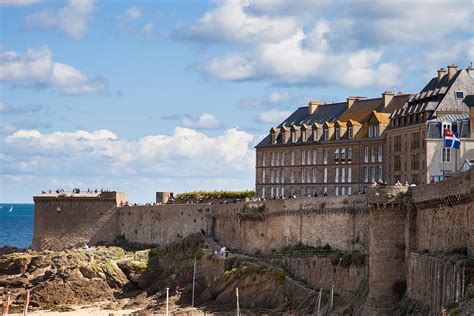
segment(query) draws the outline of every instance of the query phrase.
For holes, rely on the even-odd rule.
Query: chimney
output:
[[[352,106],[355,101],[359,99],[359,97],[353,96],[349,96],[347,99],[347,107],[348,109]]]
[[[474,68],[472,66],[472,62],[466,70],[467,72],[471,77],[472,78],[474,78]]]
[[[392,91],[384,91],[386,92],[382,93],[382,97],[383,107],[386,108],[392,99],[394,95]]]
[[[457,71],[457,65],[453,64],[448,66],[448,80],[451,80],[453,78]]]
[[[446,70],[445,68],[441,68],[437,71],[438,73],[438,82],[441,81],[441,80],[444,76],[446,74]]]
[[[313,114],[317,108],[320,103],[318,100],[313,100],[309,101],[308,105],[309,105],[308,107],[309,115]]]

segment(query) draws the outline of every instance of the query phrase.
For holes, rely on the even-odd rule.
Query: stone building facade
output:
[[[375,181],[386,181],[392,184],[399,181],[419,184],[439,180],[439,165],[446,169],[444,174],[455,173],[466,159],[474,159],[474,135],[470,123],[474,104],[473,95],[474,91],[473,68],[459,69],[451,64],[447,72],[441,69],[437,78],[433,78],[419,94],[394,94],[390,91],[385,91],[380,98],[349,97],[346,102],[322,104],[318,101],[310,101],[307,107],[300,107],[280,124],[271,128],[269,133],[256,147],[256,189],[258,197],[272,197],[293,195],[302,196],[333,195],[351,195],[363,192],[368,185]],[[452,158],[447,162],[442,163],[443,146],[441,129],[449,124],[442,125],[443,117],[450,120],[449,127],[455,126],[461,132],[462,146],[456,161]]]

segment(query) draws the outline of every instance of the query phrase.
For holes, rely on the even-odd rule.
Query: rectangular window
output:
[[[261,198],[265,198],[265,187],[262,187],[262,193]]]
[[[263,153],[262,154],[262,166],[266,166],[266,161],[265,163],[266,156],[265,152]]]
[[[274,183],[274,170],[271,170],[271,176],[270,183]]]
[[[349,185],[349,187],[347,187],[347,195],[352,195],[352,189]]]
[[[342,163],[345,163],[346,157],[346,149],[344,148],[343,147],[340,151],[340,159]]]
[[[262,174],[261,183],[264,184],[265,182],[265,170],[262,170]]]
[[[334,161],[337,165],[339,162],[339,157],[340,159],[339,154],[339,150],[337,147],[335,150],[334,157]]]
[[[280,152],[277,152],[276,155],[276,166],[279,166],[280,162],[280,154],[281,156]]]
[[[378,181],[381,182],[383,181],[383,171],[382,166],[378,166]]]
[[[279,183],[280,181],[280,171],[278,168],[276,171],[276,181],[274,182]]]
[[[364,152],[364,162],[367,163],[369,162],[369,148],[367,147],[365,147]]]
[[[285,164],[285,152],[282,152],[281,155],[281,166],[284,166]]]
[[[347,150],[347,162],[350,163],[352,162],[352,150],[353,149],[349,148]]]
[[[284,196],[285,195],[284,188],[285,187],[281,187],[281,195]]]
[[[291,165],[294,165],[295,163],[295,151],[291,151]]]
[[[305,165],[305,159],[306,161],[305,156],[305,152],[304,149],[301,153],[301,164],[304,165]]]
[[[341,195],[345,195],[345,188],[343,185],[341,188]]]
[[[375,126],[374,127],[374,137],[379,137],[379,133],[380,135],[379,130],[379,126],[377,125]]]
[[[345,181],[345,170],[346,170],[345,168],[341,168],[341,183],[344,183]]]
[[[339,167],[336,167],[335,170],[335,183],[338,183],[339,181]]]
[[[309,149],[307,152],[307,165],[310,165],[311,163],[311,152]]]
[[[348,138],[348,139],[352,139],[353,137],[353,128],[351,125],[350,128],[349,126],[347,130]]]
[[[307,183],[311,183],[311,169],[308,168],[306,171],[306,181]]]
[[[347,182],[350,183],[351,183],[352,173],[352,169],[353,168],[349,167],[347,169]]]
[[[442,161],[443,163],[447,163],[451,162],[451,148],[443,148],[442,153]]]
[[[444,134],[444,130],[449,129],[447,130],[451,130],[451,124],[446,122],[443,122],[442,125],[442,136],[441,134],[442,138]]]
[[[463,91],[455,91],[455,95],[456,99],[463,99],[464,97],[464,95]]]
[[[327,149],[323,149],[323,163],[326,164],[328,163],[328,151]]]
[[[376,168],[377,167],[373,166],[371,168],[371,181],[375,181],[376,180],[376,176],[375,171],[376,173]]]
[[[338,196],[339,194],[339,188],[337,185],[335,188],[335,195]]]
[[[303,185],[300,189],[300,193],[303,198],[305,195],[305,188]]]
[[[328,186],[323,186],[323,194],[326,195],[327,195],[328,190],[327,187]]]
[[[285,182],[285,178],[284,173],[285,175],[285,169],[282,169],[281,172],[281,183],[284,183]]]
[[[274,197],[274,187],[271,187],[271,197]]]
[[[295,181],[294,171],[292,169],[290,172],[290,179],[291,183],[294,183]]]
[[[337,127],[335,129],[335,136],[336,140],[339,140],[340,138],[340,129],[341,128]]]
[[[364,166],[363,169],[364,167],[364,182],[368,182],[369,180],[369,171],[368,166]]]
[[[379,146],[378,151],[378,161],[380,164],[383,160],[383,146]]]
[[[373,137],[373,126],[369,126],[369,132],[368,137],[371,138]]]
[[[290,187],[290,194],[292,195],[296,194],[295,193],[294,187]]]
[[[275,164],[275,154],[273,151],[271,154],[271,166],[274,166]]]
[[[314,183],[318,182],[316,180],[316,169],[313,169],[312,172],[312,182]]]
[[[313,154],[312,159],[313,161],[312,162],[313,164],[317,164],[317,151],[315,150],[313,150]]]
[[[376,162],[376,152],[377,148],[376,147],[372,147],[371,150],[371,161],[372,163]]]
[[[323,138],[326,142],[328,139],[328,130],[329,129],[325,128],[323,130]]]
[[[327,173],[328,175],[327,170],[327,168],[324,168],[323,171],[323,182],[326,183],[327,183]]]
[[[279,187],[276,187],[276,196],[278,197],[280,195],[279,192]]]
[[[301,183],[304,183],[305,181],[305,169],[301,169]]]

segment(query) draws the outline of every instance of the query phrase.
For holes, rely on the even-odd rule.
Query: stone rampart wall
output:
[[[118,208],[118,220],[119,234],[124,237],[127,241],[132,242],[151,245],[167,245],[189,235],[206,231],[207,227],[207,221],[206,216],[210,211],[210,204],[172,204],[170,205],[142,206],[126,207]]]
[[[344,250],[360,249],[366,251],[368,247],[368,210],[363,196],[353,196],[349,197],[329,197],[275,200],[237,205],[233,204],[217,205],[212,209],[211,232],[222,243],[229,247],[245,252],[252,252],[257,251],[266,252],[286,246],[300,243],[313,246],[323,246],[328,244],[332,247]]]
[[[60,250],[66,248],[82,246],[85,244],[90,245],[94,245],[101,242],[112,242],[118,234],[117,200],[113,197],[40,197],[34,197],[35,205],[34,221],[35,220],[32,248],[37,250],[42,249]]]

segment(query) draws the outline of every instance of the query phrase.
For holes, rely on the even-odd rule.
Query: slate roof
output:
[[[457,131],[461,139],[462,138],[470,138],[469,114],[448,114],[427,121],[428,128],[427,133],[427,138],[442,138],[442,122],[453,123],[457,123]]]
[[[337,118],[343,113],[346,108],[347,104],[346,102],[339,102],[341,103],[326,104],[322,104],[318,105],[315,111],[310,115],[309,113],[308,106],[298,108],[295,112],[294,112],[280,124],[277,126],[280,127],[284,125],[286,126],[307,124],[307,125],[311,125],[314,123],[322,124],[326,121],[333,121]]]
[[[439,81],[437,77],[432,78],[424,88],[420,92],[416,94],[411,96],[401,109],[396,110],[392,113],[391,118],[395,118],[409,114],[416,113],[424,111],[435,111],[438,105],[441,101],[443,97],[451,86],[456,80],[463,69],[459,69],[449,81],[447,72]]]

